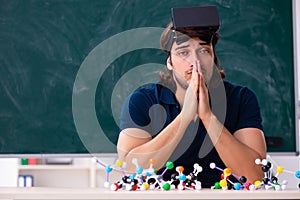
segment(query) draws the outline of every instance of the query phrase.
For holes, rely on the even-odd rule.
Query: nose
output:
[[[196,64],[194,63],[198,61],[200,65],[201,63],[201,59],[202,61],[201,56],[201,55],[197,53],[196,49],[195,52],[194,50],[190,57],[190,61],[188,61],[192,64]]]

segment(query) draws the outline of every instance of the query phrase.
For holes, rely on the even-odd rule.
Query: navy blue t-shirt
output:
[[[175,119],[177,115],[181,112],[181,108],[175,97],[175,94],[167,88],[159,84],[152,84],[146,87],[140,88],[127,98],[123,106],[120,118],[120,129],[133,128],[140,128],[151,134],[153,138],[164,128]],[[195,123],[191,123],[181,141],[177,146],[169,161],[173,161],[175,166],[184,166],[184,174],[188,174],[193,171],[193,166],[196,162],[203,168],[202,172],[198,174],[198,180],[202,182],[202,187],[211,187],[215,182],[220,181],[222,172],[216,169],[210,169],[210,163],[214,163],[219,167],[224,169],[225,165],[220,158],[210,139],[202,122],[198,119]],[[246,87],[239,86],[224,80],[224,86],[226,95],[220,104],[224,104],[226,108],[222,122],[227,129],[232,134],[239,129],[252,127],[263,130],[260,109],[257,98],[253,91]],[[175,168],[172,170],[168,170],[164,177],[168,180],[172,173],[176,172]],[[162,172],[162,168],[158,173]]]

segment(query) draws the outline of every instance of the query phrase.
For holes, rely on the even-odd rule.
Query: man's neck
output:
[[[175,94],[176,98],[179,103],[181,107],[183,106],[184,98],[185,97],[186,89],[182,88],[181,86],[177,85],[177,88]]]

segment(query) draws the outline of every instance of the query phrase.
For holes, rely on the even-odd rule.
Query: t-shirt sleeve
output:
[[[148,126],[147,126],[150,122],[151,120],[149,116],[149,108],[151,107],[151,103],[149,102],[149,98],[144,93],[137,91],[136,91],[128,97],[127,98],[123,104],[120,116],[120,130],[122,130],[128,128],[139,128],[144,130],[148,132],[150,131]]]
[[[248,88],[243,88],[244,91],[240,93],[242,94],[241,99],[239,113],[237,128],[238,131],[238,129],[247,128],[257,128],[263,130],[262,120],[261,113],[258,100],[257,97],[253,91]]]

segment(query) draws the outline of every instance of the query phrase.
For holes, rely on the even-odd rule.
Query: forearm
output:
[[[149,168],[149,160],[152,159],[154,160],[154,168],[158,169],[162,168],[167,161],[181,139],[185,132],[186,128],[188,124],[182,122],[182,115],[180,114],[165,128],[154,138],[144,143],[133,148],[125,154],[123,159],[128,163],[127,169],[130,171],[134,171],[135,169],[131,162],[132,158],[137,158],[140,165],[145,168]]]
[[[264,153],[259,152],[236,139],[218,120],[213,114],[209,120],[203,120],[204,126],[205,126],[212,141],[220,157],[226,166],[230,168],[235,174],[240,175],[246,176],[250,182],[257,180],[261,180],[263,176],[263,171],[262,173],[261,167],[255,164],[255,159],[259,158],[261,159],[266,156],[261,154]]]

